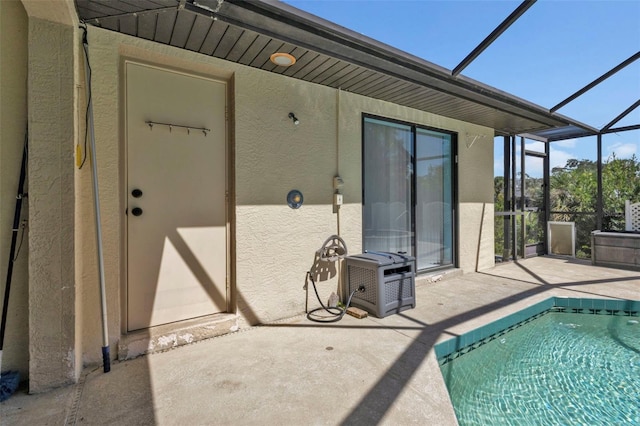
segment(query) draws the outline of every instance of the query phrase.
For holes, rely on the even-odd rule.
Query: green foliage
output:
[[[591,253],[590,244],[590,232],[596,229],[597,201],[597,163],[590,160],[582,160],[572,159],[567,161],[565,168],[553,168],[550,178],[551,188],[550,199],[551,203],[550,210],[557,212],[567,212],[563,214],[556,214],[551,220],[570,221],[576,221],[577,257],[589,258]],[[603,213],[603,230],[624,230],[624,208],[625,200],[640,200],[640,164],[634,155],[629,159],[618,159],[614,154],[603,163],[602,168]]]
[[[597,182],[597,167],[596,163],[590,160],[581,160],[569,159],[564,168],[553,168],[550,178],[550,188],[551,186],[550,199],[551,203],[550,210],[561,212],[596,212]]]
[[[591,160],[569,159],[564,167],[556,167],[550,173],[550,203],[549,210],[555,212],[550,219],[554,221],[572,221],[576,223],[576,256],[583,258],[589,258],[591,254],[590,241],[591,232],[597,228],[597,163]],[[624,230],[624,210],[625,200],[640,201],[640,163],[635,155],[628,159],[619,159],[614,154],[602,164],[603,218],[603,230]],[[530,205],[538,206],[542,204],[543,193],[540,179],[534,179],[526,176],[528,201]],[[535,225],[540,216],[531,211],[525,217],[528,234],[525,239],[529,244],[538,241],[542,234],[542,228]],[[504,178],[494,177],[494,196],[496,212],[504,211]],[[504,243],[503,217],[497,216],[495,222],[496,254],[503,255]]]
[[[634,202],[640,201],[640,164],[634,154],[630,159],[617,159],[614,154],[607,160],[606,167],[603,167],[603,229],[610,230],[624,230],[624,208],[625,200],[630,200]]]

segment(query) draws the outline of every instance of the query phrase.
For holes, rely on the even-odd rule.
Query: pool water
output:
[[[640,320],[637,316],[597,315],[548,311],[531,321],[440,366],[460,425],[640,425]]]

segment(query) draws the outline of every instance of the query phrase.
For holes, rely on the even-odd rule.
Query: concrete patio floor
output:
[[[596,267],[584,262],[560,258],[540,257],[497,266],[489,270],[461,275],[435,282],[420,280],[416,287],[417,308],[382,319],[371,317],[359,319],[348,316],[335,324],[316,324],[301,316],[123,362],[114,362],[111,373],[103,374],[100,368],[87,369],[78,384],[37,395],[28,395],[23,389],[0,405],[0,423],[8,425],[123,424],[193,425],[362,424],[426,424],[453,425],[457,423],[433,350],[435,344],[553,296],[600,298],[640,299],[640,272]]]

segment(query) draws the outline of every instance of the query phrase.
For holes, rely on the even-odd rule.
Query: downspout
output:
[[[86,25],[83,28],[83,43],[85,62],[86,94],[88,106],[87,107],[87,122],[90,138],[90,159],[92,170],[93,190],[95,209],[95,217],[97,249],[101,306],[102,330],[102,343],[103,369],[104,373],[110,372],[110,355],[108,333],[106,290],[104,266],[100,205],[95,141],[91,89],[91,71],[89,60],[87,33]]]
[[[340,175],[340,94],[341,90],[339,86],[336,93],[336,173],[333,178],[333,211],[336,216],[336,233],[340,238],[340,206],[337,201],[338,197],[342,198],[342,191],[341,187],[342,183],[342,178]],[[345,287],[345,278],[342,274],[342,261],[337,261],[338,271],[338,294],[344,295],[343,301],[345,301],[347,296],[348,291]]]
[[[333,186],[334,192],[333,208],[336,215],[337,236],[341,236],[340,223],[340,206],[337,201],[337,195],[342,195],[340,187],[342,180],[340,173],[340,99],[341,89],[338,87],[336,97],[336,172],[334,176]]]
[[[340,206],[337,201],[338,197],[342,198],[342,190],[341,192],[342,179],[340,175],[340,102],[341,88],[338,87],[336,95],[336,170],[333,181],[333,208],[336,215],[336,232],[339,237],[341,237],[340,219]],[[338,275],[338,283],[337,290],[338,294],[343,295],[343,301],[348,304],[346,299],[348,291],[345,287],[345,281],[346,277],[343,277],[342,260],[337,261]]]

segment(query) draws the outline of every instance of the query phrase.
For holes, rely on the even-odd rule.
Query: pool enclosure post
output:
[[[510,183],[511,185],[510,176],[510,136],[503,136],[503,171],[504,185],[503,189],[504,199],[503,212],[507,212],[511,211],[512,201],[510,195]],[[512,216],[508,215],[504,215],[503,218],[503,254],[502,252],[503,261],[508,259],[510,255],[509,245],[510,239],[510,221],[512,220]]]
[[[519,213],[521,218],[520,227],[520,245],[522,258],[526,258],[526,215],[525,203],[526,185],[526,170],[525,161],[526,157],[525,152],[525,138],[521,136],[520,139],[520,209]]]
[[[512,134],[511,139],[511,174],[512,178],[511,191],[511,199],[512,201],[510,210],[512,214],[512,221],[511,225],[512,232],[511,236],[512,240],[511,245],[513,260],[517,260],[517,219],[516,210],[517,206],[516,199],[516,166],[515,168],[516,160],[516,136]]]
[[[549,239],[549,233],[548,224],[551,220],[550,213],[551,204],[550,193],[550,145],[548,141],[544,143],[545,160],[543,164],[543,189],[544,205],[545,211],[544,216],[545,224],[543,228],[544,237],[543,241],[545,254],[550,254]]]
[[[602,134],[598,132],[597,139],[597,197],[596,202],[597,224],[597,229],[602,231],[603,223],[603,202],[602,179]]]

